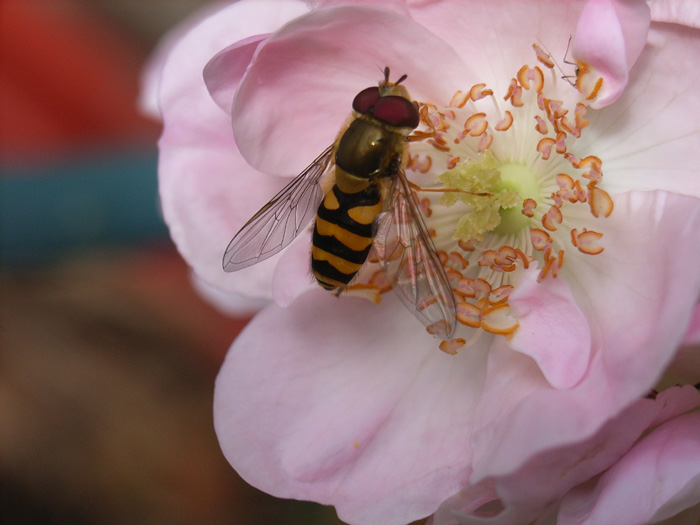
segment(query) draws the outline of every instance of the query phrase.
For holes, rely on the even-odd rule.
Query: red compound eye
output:
[[[417,107],[409,100],[403,97],[391,95],[379,98],[374,105],[372,109],[372,115],[380,121],[392,126],[414,128],[418,126],[420,118]]]
[[[378,87],[368,87],[357,94],[354,99],[352,105],[354,110],[361,114],[368,114],[374,105],[380,97]]]

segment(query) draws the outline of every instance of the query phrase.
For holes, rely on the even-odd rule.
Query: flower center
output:
[[[510,162],[499,167],[501,182],[500,187],[505,190],[509,190],[517,195],[517,202],[510,206],[501,206],[499,213],[501,220],[500,224],[494,229],[494,233],[502,235],[513,234],[530,225],[531,219],[522,213],[521,206],[517,206],[527,199],[536,199],[540,194],[540,188],[535,173],[528,167],[522,164]]]
[[[434,235],[433,240],[449,277],[458,302],[457,320],[479,332],[510,335],[519,327],[508,306],[508,296],[523,270],[535,264],[539,269],[539,280],[557,277],[563,266],[565,252],[583,256],[597,255],[604,250],[599,244],[602,233],[581,226],[611,215],[613,208],[612,198],[602,187],[602,160],[582,150],[577,142],[587,124],[585,99],[566,82],[557,77],[551,57],[534,44],[537,60],[546,67],[524,65],[510,81],[502,99],[484,84],[477,84],[466,92],[458,91],[445,108],[423,103],[420,116],[427,129],[417,134],[426,140],[412,143],[407,168],[413,181],[433,192],[417,195]],[[462,338],[441,344],[443,351],[451,353],[466,343]]]
[[[491,152],[488,150],[475,159],[470,159],[459,164],[438,177],[444,189],[459,191],[445,193],[439,203],[444,206],[452,206],[458,199],[469,206],[469,210],[458,222],[455,234],[459,240],[481,240],[484,233],[491,231],[502,235],[516,233],[530,224],[531,219],[522,214],[521,204],[527,199],[534,199],[540,196],[540,187],[535,173],[526,165],[514,162],[498,163]]]

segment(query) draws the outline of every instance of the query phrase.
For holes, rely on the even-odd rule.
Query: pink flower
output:
[[[695,417],[680,415],[700,402],[694,388],[674,388],[654,400],[644,399],[672,360],[700,295],[700,171],[692,153],[700,147],[698,31],[682,24],[650,22],[644,1],[547,2],[543,1],[433,2],[337,3],[254,0],[232,4],[200,22],[175,43],[160,67],[158,98],[164,124],[159,170],[163,211],[176,244],[206,289],[227,291],[231,308],[240,312],[270,299],[232,346],[216,383],[215,426],[226,457],[245,480],[270,494],[334,505],[342,519],[354,523],[404,523],[432,514],[446,500],[435,520],[469,519],[475,502],[499,501],[504,508],[492,523],[529,523],[562,499],[561,516],[574,516],[580,507],[604,513],[626,472],[645,472],[664,437],[697,427]],[[253,213],[334,140],[356,93],[378,81],[385,64],[404,81],[412,96],[424,104],[424,129],[435,128],[436,135],[410,144],[409,178],[423,187],[491,194],[487,200],[462,193],[418,194],[459,300],[456,339],[439,345],[389,292],[378,307],[360,297],[335,298],[312,283],[308,273],[309,237],[305,232],[281,254],[232,275],[221,271],[221,256],[229,240]],[[680,477],[662,486],[669,501],[698,502],[697,490],[685,498]],[[597,488],[570,490],[610,467]],[[570,57],[577,65],[564,63],[569,36],[575,32]],[[665,502],[646,516],[666,516]],[[643,431],[665,421],[663,425],[637,443]]]
[[[496,525],[518,523],[556,523],[562,525],[587,524],[611,524],[620,525],[653,523],[676,514],[698,503],[700,499],[700,438],[698,413],[682,414],[699,404],[700,394],[691,386],[669,388],[654,398],[641,399],[632,404],[587,439],[535,455],[514,472],[471,484],[445,502],[432,519],[432,524],[489,524]],[[647,436],[639,438],[652,427],[657,427]]]
[[[563,499],[559,515],[559,523],[654,523],[673,516],[698,503],[700,491],[700,413],[694,412],[673,418],[636,443],[617,463],[595,480],[574,490]],[[697,522],[700,512],[700,507],[696,507],[692,513],[685,516],[685,523]]]

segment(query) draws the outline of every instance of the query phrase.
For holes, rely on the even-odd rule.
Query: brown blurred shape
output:
[[[225,318],[199,299],[189,286],[188,269],[172,248],[154,248],[138,252],[104,251],[76,255],[51,268],[4,271],[2,283],[2,350],[0,360],[0,519],[3,524],[157,523],[180,524],[339,524],[332,509],[272,498],[243,483],[222,456],[213,430],[212,399],[215,376],[226,349],[246,321]]]

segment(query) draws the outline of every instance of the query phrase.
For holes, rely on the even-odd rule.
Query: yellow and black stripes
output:
[[[345,193],[336,184],[328,193],[319,207],[313,235],[312,258],[311,266],[313,274],[323,288],[331,290],[348,284],[366,261],[373,239],[373,223],[382,206],[380,193],[377,185],[371,184],[364,189],[353,193]]]

